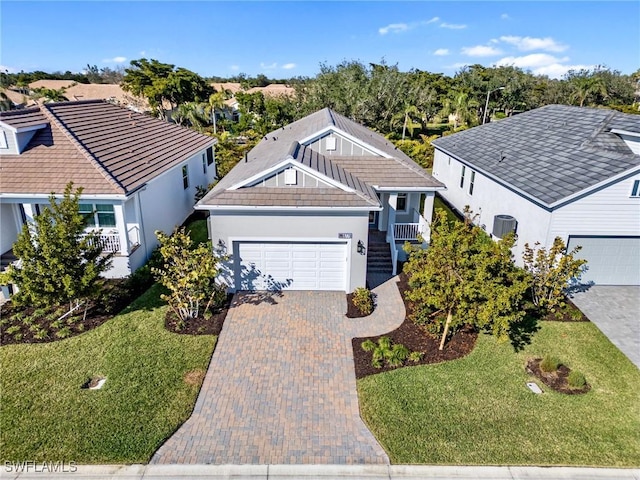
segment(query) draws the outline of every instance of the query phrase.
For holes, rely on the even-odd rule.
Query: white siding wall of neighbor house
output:
[[[517,228],[518,239],[514,250],[514,256],[517,264],[522,265],[522,256],[524,244],[528,242],[531,246],[537,241],[543,243],[548,240],[551,217],[551,213],[476,171],[474,181],[473,195],[469,194],[472,167],[466,166],[464,186],[460,187],[462,163],[436,149],[434,159],[433,176],[447,186],[446,190],[440,193],[447,201],[461,212],[467,204],[475,214],[479,214],[477,224],[485,226],[487,232],[491,234],[495,215],[512,215],[518,221]]]
[[[150,255],[157,244],[155,231],[160,230],[169,234],[192,213],[195,202],[196,186],[207,186],[215,177],[215,161],[207,167],[207,173],[203,173],[202,154],[207,152],[203,150],[186,161],[179,164],[172,169],[160,175],[152,180],[138,192],[142,215],[141,236],[147,242],[144,246],[146,258]],[[188,169],[189,186],[185,189],[183,185],[182,168],[186,164]]]
[[[560,236],[566,242],[570,235],[594,235],[605,236],[609,235],[622,236],[640,236],[640,196],[633,198],[631,194],[634,182],[640,180],[640,171],[638,174],[620,181],[560,208],[553,212],[547,242],[551,243],[556,236]]]
[[[212,211],[209,220],[209,232],[214,247],[219,241],[223,242],[229,254],[233,254],[233,242],[251,241],[263,243],[268,242],[282,242],[337,243],[346,241],[339,238],[339,233],[350,233],[353,237],[347,242],[349,250],[346,259],[348,267],[346,291],[351,293],[355,288],[366,285],[366,250],[362,253],[358,253],[358,240],[366,247],[368,236],[368,213],[344,212],[329,214],[325,212],[310,213],[284,212],[279,213],[262,211],[251,214],[224,213]],[[226,284],[233,286],[234,282],[230,275],[233,270],[233,258],[228,265]]]

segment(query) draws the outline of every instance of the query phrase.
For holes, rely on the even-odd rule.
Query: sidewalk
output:
[[[69,471],[69,464],[65,465],[67,473],[54,473],[42,469],[42,464],[36,465],[37,469],[31,464],[28,472],[16,473],[14,468],[8,473],[9,467],[5,463],[0,474],[0,479],[50,479],[97,480],[109,479],[122,480],[163,480],[174,479],[179,480],[226,479],[277,480],[310,479],[378,480],[409,479],[464,480],[596,480],[604,479],[627,480],[640,480],[640,469],[583,468],[565,467],[535,467],[445,466],[377,465],[167,465],[79,465],[74,473]]]

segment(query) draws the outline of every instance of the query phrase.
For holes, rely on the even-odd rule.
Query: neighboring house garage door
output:
[[[599,285],[640,285],[640,237],[604,237],[570,236],[568,246],[569,251],[579,244],[582,248],[576,257],[586,259],[588,268],[581,278],[582,282],[593,282]]]
[[[347,243],[319,242],[244,242],[234,242],[236,290],[328,290],[345,291],[347,278]]]

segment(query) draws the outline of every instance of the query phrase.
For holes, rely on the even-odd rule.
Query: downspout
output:
[[[146,239],[142,209],[141,192],[146,190],[146,185],[144,187],[137,191],[136,194],[139,213],[140,225],[141,234],[142,240],[144,244],[145,254],[145,264],[149,258],[149,254],[148,245]]]

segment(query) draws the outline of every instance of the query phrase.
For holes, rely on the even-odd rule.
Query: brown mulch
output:
[[[347,296],[347,311],[346,316],[349,318],[362,318],[368,316],[363,314],[353,303],[354,294],[350,292]],[[374,297],[374,311],[375,309],[375,299]],[[374,295],[376,294],[371,294]]]
[[[555,372],[545,372],[541,370],[539,366],[542,359],[539,358],[528,359],[525,369],[528,373],[535,376],[547,386],[558,392],[571,395],[576,394],[582,394],[588,392],[592,387],[587,383],[583,388],[573,388],[568,385],[567,378],[571,370],[562,364]]]
[[[413,305],[406,299],[404,294],[408,288],[406,276],[402,273],[399,279],[398,286],[404,301],[407,312],[407,316],[404,321],[396,330],[380,336],[352,339],[352,345],[354,358],[356,378],[360,379],[370,375],[393,370],[400,367],[390,367],[386,365],[379,369],[372,366],[372,352],[365,352],[361,347],[362,342],[368,338],[376,342],[379,338],[386,336],[390,338],[394,344],[402,344],[411,351],[423,352],[422,359],[417,362],[406,361],[404,366],[431,364],[464,357],[472,351],[476,343],[477,333],[473,328],[463,328],[456,332],[447,342],[442,351],[438,350],[440,339],[430,334],[423,328],[417,325],[407,317],[413,311]]]
[[[567,306],[558,312],[548,312],[541,320],[549,321],[564,322],[590,322],[589,318],[582,313],[569,298],[564,298]]]
[[[31,317],[38,310],[34,307],[16,308],[9,303],[2,306],[0,313],[0,318],[10,320],[0,327],[0,345],[5,345],[29,343],[47,343],[73,337],[98,327],[114,316],[103,312],[100,308],[93,306],[88,309],[86,317],[83,321],[84,308],[80,308],[77,314],[69,316],[62,320],[60,326],[53,325],[58,318],[52,315],[52,310],[48,311],[46,316],[30,320],[31,324],[27,324],[22,321],[10,321],[12,316],[19,313],[24,318]],[[38,330],[45,332],[46,336],[39,335]],[[11,327],[18,327],[17,331]],[[42,337],[36,339],[37,334]]]
[[[224,306],[218,310],[214,312],[210,318],[198,317],[185,322],[180,322],[178,317],[173,311],[169,309],[165,317],[165,328],[173,333],[192,335],[219,335],[221,331],[230,306],[233,295],[229,294],[226,302]]]

